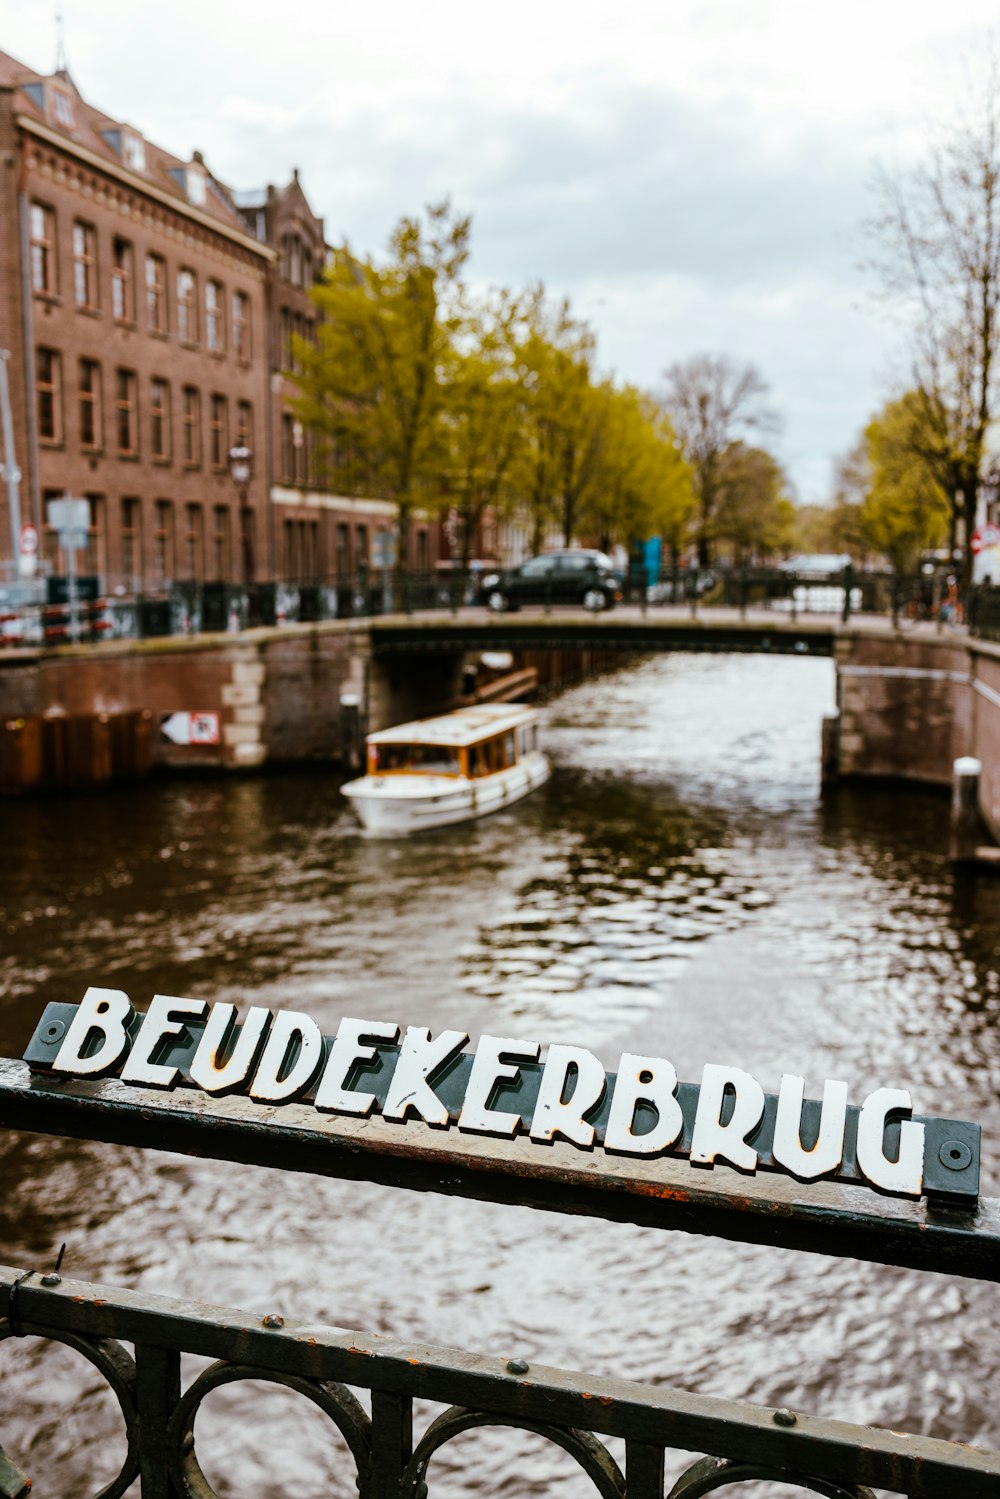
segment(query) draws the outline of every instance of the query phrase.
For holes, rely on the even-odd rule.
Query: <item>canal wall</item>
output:
[[[345,766],[357,755],[357,735],[469,702],[470,662],[461,650],[374,656],[368,622],[335,621],[227,634],[117,642],[11,653],[0,664],[0,791],[30,790],[55,785],[87,786],[157,767],[253,770],[266,764],[316,762]],[[621,660],[620,653],[601,651],[514,652],[511,666],[518,673],[534,667],[540,689],[556,688]],[[348,714],[341,703],[352,698],[357,706]],[[502,695],[501,685],[493,682],[489,696]]]
[[[840,776],[893,777],[951,786],[953,761],[962,756],[973,756],[981,761],[980,810],[993,837],[1000,842],[1000,646],[963,637],[923,635],[861,627],[840,630],[835,646],[839,719],[837,766]]]

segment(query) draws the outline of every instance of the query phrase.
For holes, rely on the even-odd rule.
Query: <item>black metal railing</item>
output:
[[[197,1422],[202,1403],[215,1388],[255,1380],[286,1387],[320,1409],[349,1449],[340,1471],[331,1476],[338,1494],[356,1490],[363,1499],[424,1499],[434,1491],[438,1460],[447,1444],[470,1429],[493,1425],[519,1432],[539,1434],[570,1455],[601,1499],[664,1499],[691,1499],[745,1480],[767,1479],[838,1499],[874,1499],[871,1484],[916,1499],[993,1499],[1000,1490],[1000,1456],[934,1438],[912,1436],[612,1378],[581,1375],[530,1363],[511,1349],[490,1357],[286,1319],[279,1311],[249,1313],[201,1303],[144,1298],[128,1291],[0,1267],[0,1341],[24,1335],[56,1340],[83,1355],[111,1389],[124,1419],[127,1442],[122,1470],[101,1491],[101,1499],[118,1499],[138,1477],[143,1499],[207,1499],[214,1494],[199,1460]],[[0,1497],[26,1499],[29,1480],[17,1457],[0,1451]],[[214,1361],[184,1386],[180,1365],[184,1353]],[[418,1433],[414,1404],[419,1400],[439,1407]],[[624,1465],[611,1454],[606,1438],[624,1440]]]
[[[485,586],[482,570],[360,570],[331,578],[243,583],[177,581],[152,594],[100,593],[97,579],[81,580],[89,586],[74,605],[56,588],[53,602],[0,602],[0,646],[54,646],[68,643],[243,631],[247,629],[422,612],[489,608],[494,591]],[[901,629],[925,621],[944,626],[965,624],[985,638],[1000,638],[1000,590],[984,585],[964,592],[953,576],[940,573],[905,575],[849,568],[825,574],[759,567],[719,568],[664,567],[655,573],[634,565],[618,575],[619,602],[642,611],[683,610],[696,617],[701,608],[770,613],[796,621],[803,615],[834,617],[881,616]],[[524,603],[550,611],[567,605],[586,606],[584,593],[567,594],[550,578]]]
[[[287,1387],[324,1412],[351,1453],[327,1491],[370,1499],[425,1499],[433,1492],[442,1447],[470,1428],[492,1425],[543,1436],[574,1458],[596,1494],[612,1499],[665,1499],[693,1499],[744,1480],[767,1479],[838,1499],[873,1499],[872,1486],[913,1499],[995,1499],[1000,1490],[1000,1452],[629,1381],[543,1367],[512,1346],[488,1356],[314,1324],[285,1307],[263,1306],[251,1313],[63,1279],[54,1271],[0,1267],[0,1340],[31,1336],[63,1343],[88,1358],[118,1402],[128,1437],[123,1467],[99,1499],[117,1499],[139,1477],[143,1499],[211,1499],[198,1451],[197,1417],[205,1397],[220,1386],[258,1379]],[[441,1193],[836,1256],[842,1255],[995,1282],[1000,1278],[1000,1201],[977,1199],[962,1206],[884,1199],[865,1187],[825,1185],[820,1197],[779,1176],[734,1190],[696,1180],[683,1161],[657,1161],[655,1189],[636,1170],[605,1164],[600,1173],[567,1158],[514,1163],[511,1143],[484,1139],[399,1141],[394,1124],[323,1116],[292,1102],[262,1122],[252,1101],[237,1097],[214,1098],[209,1109],[182,1088],[173,1093],[134,1089],[118,1081],[50,1083],[30,1074],[25,1063],[0,1058],[0,1125],[14,1129],[197,1154],[204,1157]],[[28,1478],[22,1454],[0,1452],[0,1499],[26,1499]],[[182,1354],[214,1361],[185,1381]],[[18,1407],[8,1378],[0,1420]],[[624,1441],[624,1466],[605,1442]]]

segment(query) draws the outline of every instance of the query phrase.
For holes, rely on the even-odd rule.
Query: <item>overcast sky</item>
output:
[[[297,165],[313,208],[326,219],[327,238],[376,252],[398,218],[446,196],[473,218],[472,274],[478,282],[519,287],[540,280],[596,329],[601,370],[657,390],[668,364],[699,352],[725,353],[758,365],[784,425],[773,443],[803,502],[829,499],[834,463],[905,374],[905,344],[863,269],[874,166],[914,163],[954,113],[1000,14],[994,0],[841,0],[821,6],[812,0],[511,0],[487,7],[472,0],[297,0],[287,8],[288,30],[275,29],[285,8],[268,0],[182,0],[142,8],[129,0],[0,0],[0,47],[44,73],[54,66],[59,3],[69,67],[85,98],[181,156],[200,147],[214,173],[237,189],[284,181]]]

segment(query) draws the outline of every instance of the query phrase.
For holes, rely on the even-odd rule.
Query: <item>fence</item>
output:
[[[248,585],[220,582],[178,582],[154,595],[100,596],[95,585],[73,610],[67,602],[0,604],[0,646],[52,646],[73,642],[241,631],[249,628],[405,613],[489,607],[482,572],[429,570],[380,572],[364,569],[331,581],[268,582]],[[846,573],[820,575],[769,568],[664,568],[656,578],[634,567],[619,578],[622,603],[648,611],[670,606],[696,613],[705,606],[782,613],[795,620],[802,614],[888,616],[900,627],[916,622],[963,623],[967,614],[974,631],[995,639],[1000,632],[1000,590],[978,587],[962,598],[953,581],[939,574],[904,576],[847,569]],[[549,609],[581,600],[563,594],[551,579],[528,602]]]
[[[874,1499],[872,1485],[915,1499],[995,1499],[1000,1490],[1000,1455],[957,1444],[615,1379],[577,1374],[525,1362],[514,1351],[491,1357],[289,1320],[276,1311],[253,1314],[62,1279],[59,1273],[0,1267],[0,1340],[31,1335],[62,1342],[81,1353],[114,1391],[128,1435],[124,1465],[99,1499],[118,1499],[138,1477],[143,1499],[208,1499],[213,1493],[198,1459],[196,1421],[210,1391],[252,1379],[283,1385],[319,1407],[347,1445],[350,1487],[366,1499],[429,1499],[443,1447],[465,1431],[490,1424],[538,1434],[569,1454],[601,1499],[663,1499],[672,1467],[668,1499],[693,1499],[747,1480],[768,1479],[836,1499]],[[829,1186],[811,1202],[800,1185],[775,1179],[759,1196],[702,1186],[660,1161],[657,1192],[642,1182],[632,1191],[613,1161],[598,1173],[579,1166],[503,1169],[505,1142],[449,1142],[409,1147],[375,1118],[335,1124],[291,1103],[263,1125],[248,1098],[212,1099],[207,1110],[189,1095],[132,1090],[115,1080],[50,1088],[17,1062],[0,1059],[0,1126],[196,1153],[210,1157],[474,1197],[829,1254],[841,1254],[994,1281],[1000,1278],[1000,1201],[979,1201],[975,1208],[886,1202],[867,1189]],[[16,1455],[0,1453],[0,1497],[25,1499],[29,1483]],[[215,1361],[185,1386],[180,1366],[183,1353]],[[420,1431],[418,1400],[442,1407]],[[623,1467],[605,1443],[611,1437],[625,1442]]]

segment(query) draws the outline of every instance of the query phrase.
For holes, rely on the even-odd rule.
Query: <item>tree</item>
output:
[[[765,450],[735,441],[720,455],[717,474],[718,500],[714,531],[717,540],[730,546],[734,563],[740,566],[791,550],[794,533],[794,508],[786,475],[777,460]]]
[[[605,391],[606,409],[597,491],[593,509],[593,527],[605,551],[616,541],[627,542],[663,535],[675,552],[695,506],[689,467],[683,458],[669,419],[659,409],[656,400],[631,385],[618,389],[608,386]]]
[[[866,426],[862,440],[841,475],[856,497],[858,530],[865,551],[883,555],[900,574],[915,571],[921,551],[941,546],[947,540],[951,498],[941,485],[937,464],[926,456],[923,402],[919,392],[910,392],[890,403]]]
[[[466,315],[462,345],[451,362],[445,399],[442,492],[458,514],[462,566],[467,566],[478,525],[487,506],[499,510],[508,491],[511,471],[524,437],[525,401],[518,363],[524,309],[522,300],[503,290],[470,307]]]
[[[1000,81],[994,56],[985,81],[973,98],[972,113],[951,130],[926,163],[911,173],[894,178],[882,171],[879,181],[881,212],[873,227],[879,247],[876,265],[887,293],[902,302],[913,323],[912,378],[920,415],[918,434],[921,458],[933,468],[950,505],[954,545],[956,525],[961,522],[966,546],[965,576],[972,572],[968,541],[976,524],[978,493],[984,469],[986,431],[997,412],[997,359],[1000,318]]]
[[[540,550],[547,529],[558,524],[566,545],[570,544],[596,492],[606,409],[604,398],[593,382],[594,336],[589,327],[573,318],[566,299],[553,310],[546,305],[543,288],[537,287],[531,295],[525,314],[525,335],[521,344],[518,365],[525,403],[524,439],[517,466],[517,484],[533,525],[532,550]]]
[[[460,323],[461,274],[469,252],[470,218],[456,216],[447,202],[428,208],[426,229],[417,219],[403,217],[394,229],[385,263],[355,256],[346,244],[334,251],[322,283],[312,293],[320,314],[315,345],[297,339],[296,352],[301,365],[297,414],[333,449],[353,488],[391,499],[398,505],[401,564],[408,560],[409,521],[414,504],[425,494],[437,499],[436,477],[440,470],[441,421],[444,387]]]
[[[706,566],[711,562],[715,534],[716,514],[721,496],[720,486],[722,457],[732,442],[745,432],[770,430],[777,420],[765,400],[769,388],[752,364],[739,365],[728,357],[702,354],[672,365],[666,372],[668,385],[665,403],[680,436],[684,454],[692,470],[698,506],[697,543],[699,565]]]

